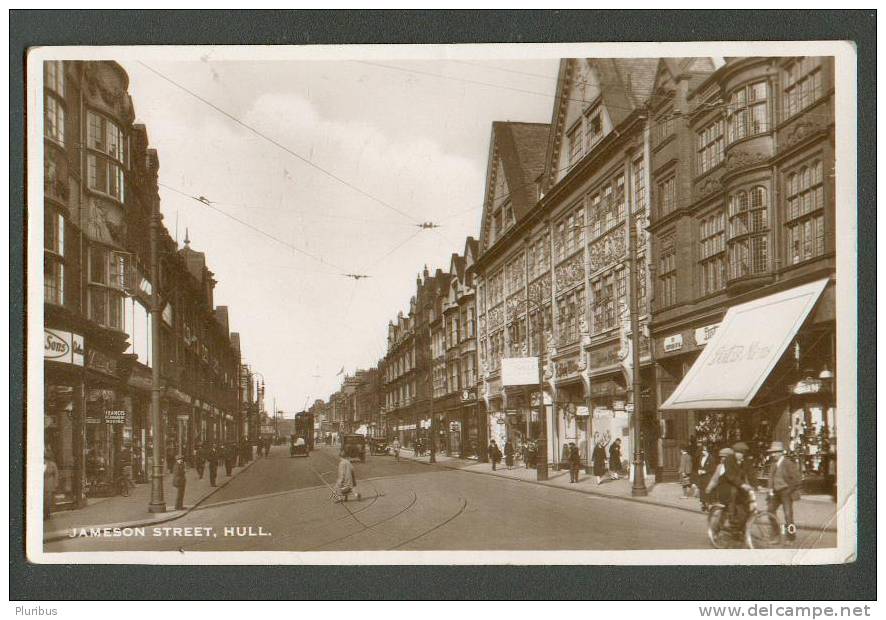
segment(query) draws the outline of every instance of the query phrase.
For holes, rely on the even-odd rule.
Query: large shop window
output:
[[[105,117],[89,110],[87,114],[87,173],[88,187],[92,190],[105,194],[122,202],[124,198],[125,143],[122,130],[114,123]]]
[[[701,291],[702,296],[716,292],[724,288],[726,280],[725,237],[725,213],[720,210],[700,220],[699,226],[700,252]]]
[[[112,329],[120,330],[124,329],[123,312],[124,287],[127,262],[127,255],[99,246],[94,246],[89,248],[89,319],[99,324]]]
[[[730,144],[737,140],[769,131],[767,86],[767,82],[758,82],[743,87],[730,95],[726,116],[727,132],[727,139]]]
[[[62,215],[52,210],[47,210],[44,216],[44,302],[58,304],[64,303],[64,258],[65,254],[64,231],[64,219]]]
[[[765,273],[769,270],[769,213],[768,194],[765,188],[758,186],[748,191],[739,191],[731,196],[729,202],[728,240],[729,278],[733,279]]]
[[[786,186],[787,191],[786,234],[786,258],[789,265],[797,264],[825,254],[824,205],[824,197],[822,177],[822,161],[815,161],[788,175]]]
[[[821,58],[813,57],[805,57],[792,63],[784,71],[784,89],[782,103],[784,119],[789,117],[808,107],[818,100],[823,94],[821,63]]]

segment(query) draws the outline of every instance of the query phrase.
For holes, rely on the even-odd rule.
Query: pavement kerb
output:
[[[622,501],[646,505],[652,505],[695,514],[703,514],[699,510],[656,501],[652,499],[645,499],[628,496],[616,495],[600,492],[587,488],[578,488],[562,487],[548,482],[533,480],[528,480],[505,475],[495,474],[491,472],[472,470],[449,465],[439,462],[432,463],[411,458],[412,461],[426,465],[434,465],[448,469],[513,481],[518,482],[559,489],[564,491],[604,497]],[[797,529],[808,531],[820,531],[837,532],[836,527],[828,526],[819,528],[802,525],[796,525]]]
[[[127,522],[123,522],[82,526],[84,529],[121,528],[129,528],[163,524],[180,518],[190,513],[203,503],[210,497],[223,488],[233,480],[252,466],[259,459],[253,459],[222,483],[218,485],[199,499],[192,505],[181,511],[173,511],[162,513],[156,517]],[[71,528],[67,530],[44,533],[43,544],[55,542],[69,538],[68,532]]]

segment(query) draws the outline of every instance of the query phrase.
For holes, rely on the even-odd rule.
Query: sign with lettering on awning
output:
[[[659,408],[665,410],[710,409],[730,409],[747,407],[806,319],[828,283],[827,278],[729,308],[715,333],[689,371],[671,395]]]

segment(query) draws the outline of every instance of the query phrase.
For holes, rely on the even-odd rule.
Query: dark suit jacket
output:
[[[798,494],[802,481],[797,464],[789,458],[784,457],[779,465],[778,461],[772,465],[770,469],[770,489],[779,492],[785,489],[789,489]]]

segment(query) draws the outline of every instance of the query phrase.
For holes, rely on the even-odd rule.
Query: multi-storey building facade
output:
[[[120,466],[131,465],[137,481],[150,469],[150,444],[157,441],[189,456],[197,437],[215,441],[236,436],[238,353],[231,342],[226,308],[212,304],[212,279],[201,254],[179,249],[162,224],[159,231],[160,283],[149,280],[151,211],[158,205],[157,180],[159,157],[148,145],[146,128],[135,124],[126,71],[116,62],[53,61],[44,63],[44,216],[45,443],[61,471],[54,504],[59,507],[81,506],[95,483],[108,479]],[[151,386],[151,316],[149,312],[152,287],[157,285],[162,299],[160,350],[163,390],[161,429],[151,429],[149,410]]]
[[[653,183],[659,188],[676,187],[675,200],[659,195],[650,228],[654,241],[654,264],[658,266],[652,329],[658,379],[657,402],[664,403],[683,379],[688,379],[662,413],[664,469],[674,471],[677,446],[694,436],[696,441],[722,445],[740,436],[758,453],[769,439],[781,440],[796,453],[807,475],[833,476],[835,455],[834,397],[831,390],[835,361],[835,289],[834,90],[834,59],[806,57],[732,58],[700,84],[685,81],[678,67],[664,66],[658,88],[659,115],[680,109],[679,129],[653,153]],[[709,402],[687,403],[683,395],[691,386],[694,363],[717,335],[729,309],[756,301],[771,308],[771,314],[758,313],[757,327],[733,346],[750,347],[752,337],[763,338],[762,326],[777,321],[776,303],[820,281],[808,316],[796,315],[796,323],[755,348],[772,350],[774,369],[753,378],[763,383],[748,391],[747,402],[730,406],[712,392]],[[736,385],[741,376],[728,368],[733,361],[729,356],[719,360]]]
[[[416,280],[416,293],[411,300],[409,313],[404,316],[402,312],[398,314],[396,322],[390,322],[388,328],[388,349],[381,366],[384,379],[386,437],[397,436],[405,447],[411,447],[419,435],[427,437],[431,424],[432,376],[430,318],[437,290],[437,276],[431,276],[426,267]]]

